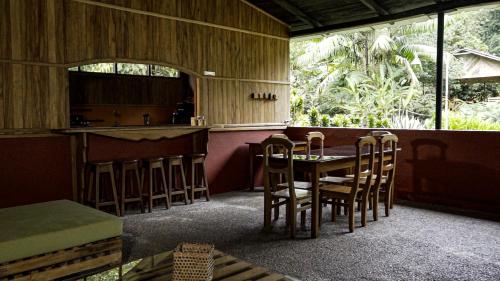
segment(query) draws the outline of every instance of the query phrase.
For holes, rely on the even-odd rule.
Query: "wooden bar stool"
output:
[[[200,153],[198,154],[194,154],[190,155],[191,161],[191,179],[190,186],[187,187],[190,191],[191,203],[194,203],[195,192],[205,192],[206,201],[210,201],[210,197],[206,173],[205,160],[207,155]]]
[[[171,203],[174,195],[182,195],[184,198],[184,202],[187,206],[188,202],[188,197],[186,181],[183,163],[182,158],[183,160],[183,155],[170,155],[165,157],[166,163],[168,170],[168,183],[169,199]],[[176,174],[176,170],[180,171],[181,183],[181,187],[177,189],[177,176],[180,174]]]
[[[140,174],[139,160],[125,160],[118,163],[119,167],[120,174],[121,180],[120,192],[121,214],[124,215],[125,213],[125,205],[128,203],[139,202],[141,213],[144,213],[144,208],[142,194],[142,186]],[[127,187],[127,175],[129,180],[129,184]]]
[[[104,206],[115,206],[115,209],[117,216],[121,216],[117,193],[114,170],[112,160],[107,162],[89,162],[88,165],[90,177],[89,179],[88,198],[88,202],[92,202],[92,193],[93,191],[95,196],[94,199],[93,204],[96,209],[99,209]],[[107,186],[111,188],[113,199],[112,201],[101,201],[105,198],[104,193],[105,189],[101,189],[100,183],[102,174],[106,174],[109,176],[111,185]],[[95,177],[95,188],[93,187],[94,183],[94,175]]]
[[[163,162],[163,158],[159,157],[160,158],[153,158],[147,159],[143,161],[144,165],[142,171],[141,182],[144,183],[145,177],[145,171],[147,170],[149,182],[147,193],[143,194],[143,197],[147,197],[148,201],[148,211],[152,213],[153,204],[153,200],[160,199],[164,199],[165,203],[166,209],[170,209],[170,203],[166,181],[165,172]],[[158,186],[158,176],[160,176],[159,189]]]

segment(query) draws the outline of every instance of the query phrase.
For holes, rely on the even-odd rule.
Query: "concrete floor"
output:
[[[340,216],[336,223],[331,223],[329,211],[325,209],[323,224],[319,239],[309,239],[309,231],[298,231],[299,238],[289,239],[284,227],[284,217],[276,223],[272,234],[261,233],[263,221],[263,193],[234,192],[215,196],[210,202],[200,201],[193,205],[182,205],[178,203],[171,210],[156,209],[150,214],[129,214],[124,219],[125,258],[131,260],[169,250],[184,241],[213,243],[220,250],[253,263],[302,280],[500,280],[500,223],[441,212],[404,206],[396,205],[390,217],[381,216],[378,222],[373,222],[370,215],[367,227],[360,227],[360,214],[356,213],[356,231],[349,234],[345,216]]]

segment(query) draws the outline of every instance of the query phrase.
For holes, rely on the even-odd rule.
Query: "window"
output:
[[[151,75],[154,76],[172,77],[176,78],[180,77],[180,73],[178,70],[164,66],[154,65],[152,65],[151,68]]]
[[[416,23],[393,25],[329,35],[305,41],[292,41],[291,46],[291,100],[291,108],[292,124],[300,126],[364,127],[369,128],[400,128],[423,129],[434,126],[432,120],[435,110],[435,75],[436,39],[436,19],[427,19]]]
[[[141,75],[145,76],[149,75],[149,71],[148,67],[150,66],[143,64],[122,63],[117,63],[117,73],[120,74]]]
[[[111,73],[132,75],[151,76],[163,77],[180,78],[180,71],[169,67],[157,65],[138,64],[130,63],[99,63],[97,64],[93,64],[85,65],[78,67],[72,67],[67,69],[70,71],[95,72],[96,73]]]
[[[456,12],[446,15],[446,23],[444,31],[444,49],[448,56],[444,55],[443,73],[444,83],[443,95],[442,128],[453,130],[500,130],[500,18],[500,8],[484,8],[473,10]]]
[[[80,71],[87,72],[106,73],[115,73],[115,67],[114,63],[96,63],[98,64],[94,64],[84,65],[80,67]]]

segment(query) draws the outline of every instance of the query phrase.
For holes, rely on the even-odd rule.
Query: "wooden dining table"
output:
[[[324,157],[319,157],[320,150],[312,150],[310,156],[301,153],[293,155],[294,172],[307,173],[311,175],[312,191],[311,229],[311,238],[317,238],[319,235],[319,208],[321,208],[319,194],[319,180],[322,173],[345,169],[353,167],[355,165],[356,153],[356,147],[353,145],[344,145],[324,148]],[[270,158],[270,161],[285,161],[282,156],[276,155]],[[362,152],[363,158],[368,161],[369,152],[367,150]],[[265,196],[265,200],[270,200],[272,199]],[[265,225],[265,228],[271,226]]]

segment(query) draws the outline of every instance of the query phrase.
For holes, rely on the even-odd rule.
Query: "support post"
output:
[[[443,79],[443,62],[444,28],[444,12],[439,12],[438,14],[437,41],[436,64],[436,98],[435,121],[435,129],[439,131],[442,127],[442,101]]]

